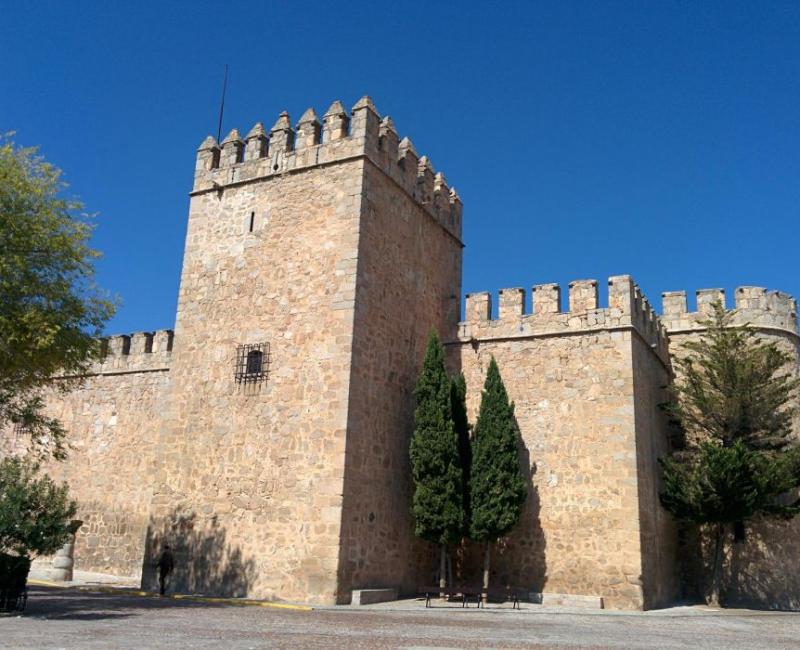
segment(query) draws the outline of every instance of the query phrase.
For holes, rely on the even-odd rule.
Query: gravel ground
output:
[[[0,616],[0,648],[216,648],[235,649],[258,648],[346,648],[350,650],[369,648],[588,648],[800,648],[800,614],[746,611],[711,612],[698,608],[679,608],[643,613],[558,611],[529,605],[520,612],[505,608],[481,611],[441,605],[427,611],[422,603],[398,606],[317,609],[311,612],[237,606],[42,587],[33,587],[25,616]]]

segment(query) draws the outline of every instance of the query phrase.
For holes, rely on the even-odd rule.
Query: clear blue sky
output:
[[[270,126],[281,110],[288,109],[294,123],[310,104],[320,113],[337,97],[350,107],[366,92],[459,191],[465,204],[465,292],[598,277],[603,292],[607,275],[630,272],[657,306],[664,290],[726,287],[729,297],[737,284],[762,285],[800,295],[796,256],[800,200],[800,2],[357,2],[1,2],[0,130],[16,130],[19,144],[40,145],[44,156],[64,169],[72,191],[99,215],[94,244],[106,255],[99,265],[99,282],[124,300],[108,331],[124,332],[173,326],[195,150],[206,134],[215,132],[223,63],[231,65],[224,131],[236,126],[244,133],[259,119]]]

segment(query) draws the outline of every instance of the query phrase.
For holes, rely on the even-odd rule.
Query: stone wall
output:
[[[639,337],[633,337],[633,368],[636,441],[638,464],[638,489],[644,609],[667,606],[680,592],[680,586],[678,566],[677,527],[669,513],[661,507],[659,496],[662,488],[658,459],[668,454],[670,449],[670,431],[668,419],[660,407],[667,399],[665,389],[671,376],[671,368]]]
[[[75,548],[75,569],[110,573],[123,576],[139,576],[142,570],[143,552],[153,488],[159,417],[164,406],[171,359],[172,331],[163,331],[114,337],[108,340],[108,354],[103,363],[94,366],[79,388],[67,394],[52,391],[47,403],[47,414],[57,417],[65,428],[70,449],[67,462],[47,462],[42,469],[58,482],[67,481],[71,495],[78,503],[77,518],[84,522],[77,534]]]
[[[430,584],[437,565],[434,546],[415,538],[413,531],[409,455],[410,436],[413,428],[414,388],[430,330],[450,339],[455,335],[458,318],[461,275],[461,243],[457,235],[428,213],[382,169],[370,163],[365,168],[363,213],[361,220],[345,476],[340,589],[393,586],[411,594],[421,584]]]
[[[653,523],[641,520],[640,493],[649,489],[639,483],[652,480],[652,449],[661,445],[662,428],[651,423],[658,418],[652,398],[637,403],[634,380],[658,372],[666,360],[666,342],[658,320],[629,277],[617,276],[609,281],[609,308],[599,308],[596,281],[571,282],[569,312],[561,312],[560,289],[554,285],[534,286],[532,314],[524,314],[524,290],[507,288],[501,292],[499,318],[491,319],[491,295],[474,294],[467,297],[467,318],[460,326],[459,340],[450,347],[454,367],[461,366],[467,379],[470,420],[476,419],[482,385],[491,355],[495,357],[512,401],[523,442],[522,463],[530,479],[529,496],[521,522],[500,545],[493,561],[493,581],[531,590],[602,596],[608,608],[641,608],[662,598],[648,593],[643,574],[651,560],[643,555],[642,541],[664,544],[664,557],[669,557],[669,540],[655,540]]]
[[[771,609],[800,609],[800,521],[796,518],[790,521],[758,518],[747,524],[745,541],[730,544],[726,551],[723,572],[723,597],[728,604]],[[756,329],[761,337],[773,341],[797,360],[792,372],[800,373],[800,338],[797,333],[797,309],[795,300],[786,294],[757,287],[738,287],[735,292],[734,304],[727,307],[736,309],[734,322],[740,324],[748,323]],[[701,321],[709,318],[713,301],[727,302],[722,289],[704,289],[696,292],[696,309],[689,312],[685,290],[663,293],[664,314],[662,319],[669,332],[670,354],[676,356],[684,355],[683,345],[690,340],[694,340],[703,329]],[[710,573],[711,548],[706,538],[687,529],[683,535],[684,543],[682,553],[685,591],[688,597],[700,597],[706,590],[705,581]],[[800,435],[800,422],[795,422],[795,435]]]

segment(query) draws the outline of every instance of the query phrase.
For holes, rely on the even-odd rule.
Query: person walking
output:
[[[174,558],[169,545],[165,544],[156,566],[159,572],[159,592],[161,596],[165,595],[166,579],[172,572],[174,568]]]

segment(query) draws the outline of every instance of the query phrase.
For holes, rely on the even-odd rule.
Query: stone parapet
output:
[[[635,329],[666,363],[668,357],[667,333],[655,311],[629,275],[610,276],[608,307],[599,307],[597,280],[577,280],[569,284],[569,310],[561,312],[561,288],[555,284],[535,285],[532,291],[532,313],[525,313],[525,290],[521,288],[502,289],[499,293],[499,315],[495,319],[492,314],[492,296],[488,291],[466,295],[466,319],[459,323],[459,342],[471,342],[489,339],[520,338],[565,334],[627,327]]]
[[[449,187],[442,172],[437,173],[427,156],[418,156],[409,138],[400,139],[390,116],[381,118],[370,98],[366,96],[357,102],[348,116],[340,101],[335,101],[325,113],[321,123],[312,107],[307,110],[293,129],[287,112],[283,112],[268,134],[259,121],[242,141],[237,129],[233,129],[219,145],[212,136],[208,136],[198,148],[193,194],[211,191],[224,191],[225,187],[243,182],[262,179],[359,157],[366,157],[394,181],[449,232],[460,241],[462,226],[462,203],[454,188]]]
[[[90,374],[108,374],[169,369],[171,361],[174,334],[172,330],[165,329],[152,332],[137,332],[130,335],[113,335],[102,339],[104,354],[102,361],[95,363],[90,370]]]
[[[798,335],[797,304],[793,297],[780,291],[769,291],[764,287],[742,286],[735,290],[735,312],[733,322],[737,324],[749,324],[755,327],[783,330]],[[696,292],[697,310],[688,312],[686,291],[671,291],[662,293],[662,315],[661,320],[669,333],[673,333],[703,329],[702,321],[707,320],[712,312],[712,304],[717,301],[727,308],[724,289],[701,289]]]

